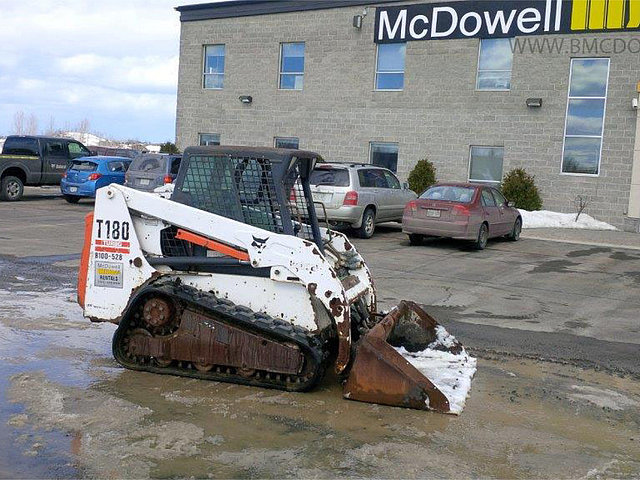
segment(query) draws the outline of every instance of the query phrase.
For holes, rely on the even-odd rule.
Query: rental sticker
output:
[[[95,263],[95,285],[99,287],[114,288],[123,289],[123,264],[119,263],[105,262],[99,261]]]

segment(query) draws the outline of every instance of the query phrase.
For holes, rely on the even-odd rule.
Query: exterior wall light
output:
[[[527,98],[526,103],[527,107],[534,108],[540,108],[542,105],[542,98]]]
[[[363,20],[363,18],[367,15],[368,11],[366,7],[365,8],[362,13],[363,14],[357,15],[356,14],[353,18],[353,27],[359,30],[362,28]]]
[[[243,95],[239,97],[239,100],[244,104],[252,104],[253,99],[252,96],[247,95]]]

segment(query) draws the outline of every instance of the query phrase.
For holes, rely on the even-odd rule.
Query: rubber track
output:
[[[308,335],[308,331],[283,320],[273,318],[266,314],[254,312],[250,309],[216,297],[212,294],[172,281],[160,280],[143,288],[130,303],[114,335],[112,346],[114,357],[124,368],[161,374],[167,374],[214,381],[227,382],[290,391],[305,391],[311,389],[322,378],[329,354],[319,337]],[[227,366],[220,366],[222,371],[216,371],[216,365],[210,372],[202,372],[195,369],[190,362],[174,361],[169,367],[159,367],[152,358],[145,358],[143,363],[132,362],[126,354],[125,341],[130,331],[137,328],[144,328],[144,325],[137,325],[134,316],[140,305],[151,295],[159,295],[170,298],[177,304],[189,309],[208,316],[214,316],[216,320],[283,343],[292,343],[299,346],[305,358],[304,369],[301,376],[278,374],[260,370],[261,378],[252,377],[248,378],[234,373],[227,373]],[[291,382],[286,381],[287,376],[301,381]],[[270,373],[271,379],[264,378],[266,373]],[[233,372],[234,367],[228,367]]]

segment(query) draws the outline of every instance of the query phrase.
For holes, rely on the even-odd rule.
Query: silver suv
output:
[[[377,223],[392,221],[401,222],[405,205],[418,197],[406,184],[402,185],[396,176],[388,169],[367,164],[327,163],[320,163],[312,173],[310,181],[314,201],[322,203],[324,207],[316,205],[317,216],[321,221],[326,217],[334,225],[347,225],[354,228],[360,238],[370,238],[373,234]]]

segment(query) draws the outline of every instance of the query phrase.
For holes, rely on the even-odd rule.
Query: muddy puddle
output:
[[[18,279],[15,288],[0,291],[0,444],[14,446],[0,454],[0,477],[70,477],[132,478],[159,477],[324,478],[347,477],[464,478],[637,478],[640,474],[640,382],[571,366],[505,357],[481,358],[465,411],[458,417],[345,401],[335,378],[329,377],[312,393],[297,394],[128,371],[119,368],[110,355],[112,325],[94,325],[83,319],[69,289],[41,292],[20,288]]]

